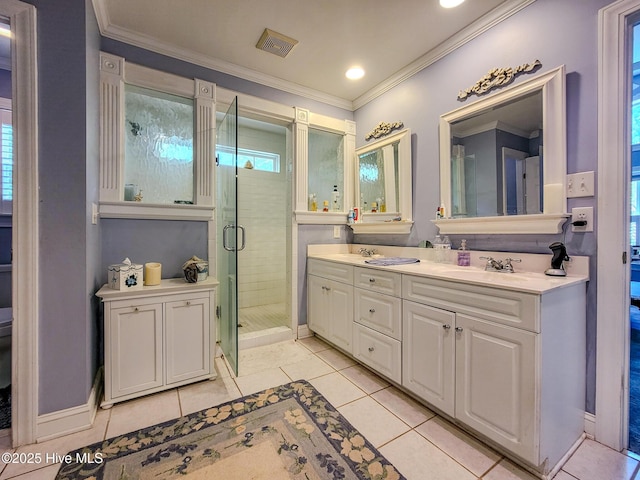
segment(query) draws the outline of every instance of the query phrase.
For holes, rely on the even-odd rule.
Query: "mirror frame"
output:
[[[477,115],[483,111],[537,91],[541,89],[543,106],[543,194],[543,214],[507,215],[487,217],[467,217],[432,220],[438,227],[441,234],[484,234],[501,233],[505,234],[560,233],[564,223],[569,216],[566,212],[566,103],[565,66],[561,65],[553,70],[540,74],[488,96],[444,114],[440,118],[440,193],[447,212],[451,212],[451,124],[469,117]]]
[[[359,179],[360,155],[399,141],[398,148],[398,212],[362,214],[359,221],[349,225],[356,234],[363,233],[390,234],[408,234],[413,226],[412,199],[412,169],[411,146],[411,132],[408,128],[389,135],[355,150],[355,199],[360,199],[360,183]],[[392,221],[397,213],[401,216],[402,221]]]

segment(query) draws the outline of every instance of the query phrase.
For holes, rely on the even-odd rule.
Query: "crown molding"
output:
[[[492,10],[424,55],[408,65],[386,80],[354,100],[353,105],[353,111],[360,108],[421,71],[460,47],[471,41],[494,26],[535,2],[535,0],[510,0]]]
[[[350,111],[354,111],[370,102],[483,33],[507,18],[531,4],[536,0],[508,0],[468,26],[372,89],[352,101],[309,88],[235,64],[180,48],[170,44],[160,42],[154,38],[112,25],[105,4],[105,0],[92,0],[100,31],[102,36],[147,50],[208,68],[262,85]]]

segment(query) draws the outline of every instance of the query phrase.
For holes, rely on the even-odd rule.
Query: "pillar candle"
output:
[[[150,262],[145,264],[144,269],[144,284],[149,286],[154,285],[159,285],[161,280],[161,263],[154,262]]]

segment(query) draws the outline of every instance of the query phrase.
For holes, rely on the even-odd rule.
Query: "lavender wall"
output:
[[[73,0],[29,0],[37,9],[39,112],[39,185],[40,189],[39,218],[40,281],[39,344],[39,413],[43,414],[85,404],[88,398],[96,368],[97,337],[96,333],[97,317],[93,295],[94,273],[99,261],[99,226],[91,226],[87,203],[96,201],[95,188],[97,165],[97,86],[93,84],[97,74],[97,31],[90,4]]]
[[[424,70],[354,113],[359,132],[367,132],[379,122],[399,119],[416,134],[417,140],[414,144],[414,210],[415,224],[413,233],[404,243],[415,246],[420,239],[432,239],[437,232],[430,220],[440,198],[438,176],[433,174],[438,168],[438,116],[460,106],[457,96],[458,91],[473,84],[491,68],[518,65],[538,59],[542,62],[542,71],[550,70],[562,64],[566,65],[568,173],[597,170],[597,10],[608,4],[609,0],[538,0],[526,8]],[[571,235],[568,231],[565,241],[569,255],[590,255],[591,279],[588,286],[587,323],[587,411],[594,412],[595,400],[596,272],[596,239],[593,233]],[[561,235],[466,235],[470,249],[550,253],[548,246],[551,242],[564,239]],[[596,197],[568,199],[568,208],[580,206],[596,206]],[[455,235],[452,239],[456,247],[462,237]],[[359,146],[365,142],[360,134],[357,140]]]

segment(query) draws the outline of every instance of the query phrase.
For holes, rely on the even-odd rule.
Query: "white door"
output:
[[[211,362],[210,355],[210,334],[209,297],[192,299],[188,298],[165,303],[165,334],[166,356],[166,383],[169,384],[209,374]]]
[[[402,382],[403,386],[451,416],[454,416],[454,396],[455,392],[454,365],[455,360],[454,339],[455,313],[404,300],[403,305],[403,363]]]
[[[455,417],[477,431],[504,446],[514,453],[535,465],[539,465],[537,435],[537,426],[539,422],[539,413],[536,402],[536,350],[537,334],[473,318],[463,314],[456,314],[456,394]]]
[[[307,318],[309,329],[323,337],[328,339],[329,334],[328,317],[328,313],[330,297],[327,289],[330,281],[321,277],[309,275],[307,288],[308,293]]]
[[[162,308],[162,303],[120,307],[111,309],[110,321],[110,350],[111,378],[105,379],[106,383],[111,385],[112,390],[111,394],[112,398],[143,391],[163,385],[162,362],[163,355]]]
[[[328,286],[330,295],[329,314],[329,340],[339,347],[350,353],[352,350],[353,326],[353,312],[354,286],[331,281]]]

